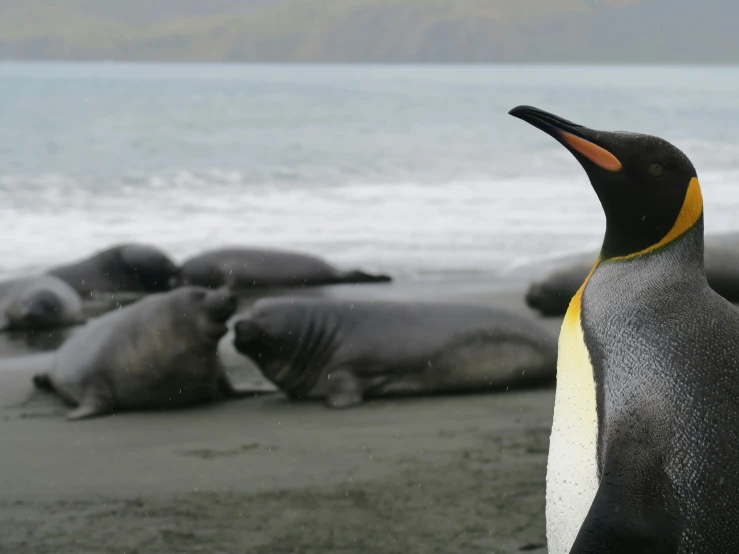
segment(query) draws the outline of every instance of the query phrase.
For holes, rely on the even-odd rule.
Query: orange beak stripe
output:
[[[623,168],[621,162],[612,154],[603,148],[591,142],[564,131],[560,131],[560,136],[567,145],[602,169],[613,172],[619,171]]]

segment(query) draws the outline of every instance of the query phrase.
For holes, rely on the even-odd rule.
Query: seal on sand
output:
[[[200,254],[187,260],[181,265],[180,284],[215,288],[226,285],[233,290],[241,290],[253,287],[288,287],[315,286],[344,283],[375,283],[392,281],[390,277],[383,275],[371,275],[358,270],[343,272],[317,257],[296,252],[251,248],[227,248]]]
[[[293,399],[324,399],[330,408],[343,408],[360,404],[365,397],[388,395],[478,391],[540,384],[553,381],[556,368],[556,340],[534,321],[497,309],[472,305],[423,302],[357,301],[282,297],[258,300],[234,326],[234,347],[253,360],[267,378]]]
[[[209,291],[198,287],[184,287],[174,291],[152,295],[126,307],[106,314],[90,322],[59,349],[50,373],[34,376],[34,383],[38,388],[53,391],[70,404],[78,406],[66,416],[71,420],[94,417],[121,410],[178,408],[216,399],[220,397],[249,394],[236,391],[228,381],[217,353],[218,341],[227,332],[226,321],[235,313],[237,298],[226,290]]]
[[[0,330],[35,330],[57,328],[82,323],[82,302],[76,291],[63,281],[49,274],[12,279],[0,283]]]
[[[62,279],[75,289],[82,297],[87,297],[94,293],[121,292],[139,292],[146,293],[161,292],[169,290],[179,271],[177,265],[163,252],[152,246],[141,244],[121,244],[96,253],[85,259],[69,264],[49,269],[47,273]]]

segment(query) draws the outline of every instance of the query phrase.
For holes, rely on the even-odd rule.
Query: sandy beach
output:
[[[0,553],[101,553],[376,553],[391,554],[544,552],[544,478],[553,400],[553,389],[475,395],[371,401],[356,409],[336,413],[314,403],[289,403],[279,393],[174,412],[130,413],[75,423],[64,420],[65,406],[54,397],[31,390],[30,375],[50,362],[52,353],[21,355],[24,346],[16,338],[10,357],[3,358],[0,367],[0,480]],[[340,297],[404,296],[422,297],[439,287],[332,287],[310,292]],[[524,311],[520,291],[484,292],[482,286],[456,287],[449,299],[484,302]],[[234,352],[227,335],[220,348],[235,383],[268,386],[247,362]],[[557,320],[545,322],[556,333]]]

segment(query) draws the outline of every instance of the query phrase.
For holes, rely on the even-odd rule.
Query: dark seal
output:
[[[235,312],[238,300],[227,290],[210,291],[200,287],[184,287],[174,291],[151,295],[135,303],[91,321],[60,348],[49,373],[35,376],[34,382],[38,388],[53,391],[76,408],[67,415],[70,420],[89,418],[121,410],[165,409],[189,406],[223,397],[242,395],[228,382],[217,352],[218,342],[227,332],[226,322]]]
[[[533,321],[499,309],[472,305],[422,302],[364,302],[284,297],[258,300],[234,326],[234,347],[254,361],[268,379],[293,399],[325,399],[328,407],[341,408],[357,405],[366,397],[399,394],[469,392],[540,384],[553,381],[556,369],[556,340],[543,328]]]
[[[389,282],[391,278],[384,275],[373,275],[357,270],[343,272],[316,256],[294,252],[251,248],[229,248],[203,253],[187,260],[182,264],[180,282],[184,285],[193,285],[214,288],[226,286],[234,290],[243,290],[251,288],[269,288],[315,286],[345,283],[374,283]]]
[[[98,252],[87,258],[70,264],[53,268],[46,272],[62,279],[75,289],[84,298],[96,293],[132,292],[139,293],[150,293],[168,291],[179,271],[177,266],[165,253],[153,246],[141,244],[123,244]]]

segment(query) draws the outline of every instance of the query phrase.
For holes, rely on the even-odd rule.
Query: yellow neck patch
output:
[[[658,249],[666,245],[681,236],[696,224],[703,211],[703,201],[699,182],[697,178],[693,177],[690,182],[682,208],[671,230],[657,243],[647,248],[635,253],[624,256],[609,258],[608,261],[628,260]],[[573,298],[565,316],[565,320],[579,319],[581,308],[582,294],[584,289],[595,270],[604,258],[599,256],[591,270]]]
[[[582,295],[585,287],[602,259],[600,255],[582,284],[576,293],[572,298],[564,319],[564,324],[571,324],[575,322],[579,323],[581,309]]]

